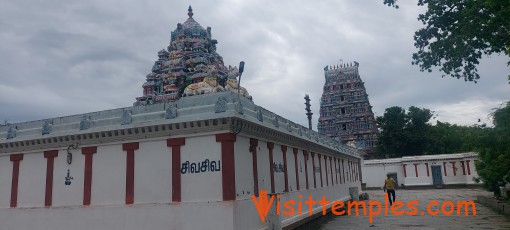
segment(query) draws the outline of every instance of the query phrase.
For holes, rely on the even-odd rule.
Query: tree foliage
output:
[[[485,187],[491,191],[495,191],[495,195],[499,195],[499,186],[501,186],[505,183],[510,183],[510,102],[507,102],[505,107],[495,110],[492,114],[493,121],[495,126],[480,144],[480,159],[476,165],[478,173],[483,182]]]
[[[510,1],[506,0],[418,0],[418,5],[427,7],[427,12],[417,17],[425,26],[417,31],[414,36],[415,46],[419,50],[412,55],[414,65],[418,65],[421,71],[431,72],[434,67],[439,67],[440,71],[447,75],[458,78],[462,78],[466,81],[477,81],[480,77],[477,71],[477,66],[482,56],[498,53],[504,53],[510,57]],[[398,8],[397,0],[384,0],[384,4]]]
[[[424,148],[428,139],[429,124],[427,123],[434,114],[428,109],[423,109],[411,106],[408,111],[398,106],[394,106],[386,109],[384,115],[376,118],[377,125],[381,130],[378,142],[378,152],[392,156],[420,155],[424,153]]]
[[[436,125],[431,125],[429,121],[433,116],[433,112],[428,109],[411,106],[407,111],[401,107],[395,106],[386,109],[384,115],[376,118],[380,132],[377,149],[380,156],[398,157],[431,154],[443,154],[475,151],[479,148],[482,138],[486,137],[490,128],[485,127],[485,125],[463,126],[437,121]]]

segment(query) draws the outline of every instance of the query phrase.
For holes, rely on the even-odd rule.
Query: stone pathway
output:
[[[401,200],[405,203],[412,200],[417,200],[418,215],[412,216],[407,215],[397,216],[391,214],[375,216],[372,223],[369,223],[368,216],[355,216],[352,212],[350,217],[346,215],[336,217],[321,226],[320,230],[347,229],[414,229],[510,229],[510,220],[503,216],[480,204],[476,203],[476,217],[470,212],[469,216],[464,216],[464,209],[459,217],[456,211],[450,216],[446,216],[441,213],[435,216],[427,215],[427,205],[432,200],[437,200],[440,204],[432,208],[433,211],[441,209],[441,204],[446,201],[451,201],[455,204],[459,201],[465,201],[476,200],[476,195],[483,195],[490,196],[493,194],[480,189],[429,189],[427,190],[397,190],[397,200]],[[373,190],[368,192],[371,200],[377,200],[384,204],[384,194],[382,190]],[[410,211],[405,205],[401,210]],[[420,214],[424,212],[423,216]]]

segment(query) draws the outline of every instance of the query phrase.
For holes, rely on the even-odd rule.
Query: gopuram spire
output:
[[[188,14],[189,18],[192,18],[193,14],[193,11],[191,5],[190,5],[188,9]]]

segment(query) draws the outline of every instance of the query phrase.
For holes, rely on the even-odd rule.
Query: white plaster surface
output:
[[[10,201],[12,174],[12,169],[13,165],[8,155],[4,156],[0,156],[0,208],[5,207],[9,207],[10,205]]]
[[[54,171],[52,199],[52,206],[69,206],[82,205],[83,203],[84,170],[85,158],[81,152],[81,148],[75,150],[71,149],[72,157],[72,162],[69,166],[67,162],[67,150],[60,150],[58,157],[55,158],[54,163]],[[70,175],[73,179],[70,185],[65,185],[65,178],[66,178],[68,168],[70,171]]]
[[[18,194],[18,207],[44,207],[45,195],[46,171],[47,162],[42,151],[36,153],[24,154],[24,159],[20,163],[19,181]]]
[[[205,171],[207,172],[181,174],[181,197],[183,202],[215,201],[220,201],[223,199],[222,186],[222,171]],[[181,147],[181,163],[188,161],[194,163],[198,166],[198,163],[209,159],[209,161],[216,161],[221,163],[221,142],[216,142],[216,138],[215,135],[205,136],[186,138],[186,144]]]
[[[91,205],[118,205],[125,204],[126,184],[126,170],[127,152],[122,150],[122,144],[114,144],[116,145],[98,146],[97,149],[97,153],[93,155],[93,164],[91,196]],[[134,154],[139,154],[140,150],[136,150]],[[136,173],[136,160],[135,162],[135,175]]]
[[[239,135],[236,137],[236,141],[234,145],[235,171],[236,191],[236,195],[237,199],[250,199],[252,193],[254,195],[253,180],[252,153],[249,152],[249,138]]]
[[[166,140],[159,140],[155,141],[139,142],[139,150],[135,151],[135,164],[134,203],[167,203],[171,202],[172,195],[171,191],[172,175],[172,155],[169,147],[167,147]]]

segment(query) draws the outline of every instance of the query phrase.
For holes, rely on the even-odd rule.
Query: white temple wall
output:
[[[197,202],[218,201],[222,201],[223,197],[222,188],[222,171],[205,171],[207,172],[195,173],[189,173],[181,174],[181,194],[183,202]],[[185,139],[186,144],[181,147],[181,164],[190,161],[190,167],[194,164],[198,165],[198,164],[208,159],[210,165],[210,162],[215,161],[221,164],[221,145],[218,141],[217,143],[215,135],[207,135],[209,136],[189,137]]]
[[[234,155],[235,165],[243,167],[235,167],[236,198],[241,200],[246,199],[250,199],[252,194],[254,194],[254,189],[253,172],[253,168],[252,155],[249,151],[250,145],[249,138],[238,135],[236,138],[236,141],[234,145]]]
[[[70,165],[67,162],[67,150],[60,150],[57,157],[54,158],[53,184],[52,201],[52,206],[75,206],[84,204],[83,203],[84,169],[85,156],[81,154],[80,149],[74,150],[71,149],[72,157],[72,161]],[[70,185],[65,185],[65,179],[67,176],[67,170],[70,169],[70,176],[73,178]],[[44,194],[44,189],[38,193]],[[26,162],[21,161],[21,166]]]
[[[126,185],[126,163],[127,153],[122,148],[122,144],[115,144],[111,145],[97,146],[97,153],[93,155],[92,173],[91,200],[91,205],[119,205],[125,203]],[[140,153],[141,149],[135,151],[135,156]],[[135,162],[135,176],[136,174],[136,160]]]
[[[286,155],[287,157],[287,164],[288,176],[288,180],[289,192],[292,192],[297,190],[297,183],[295,173],[295,156],[293,153],[293,148],[290,146],[288,146]],[[310,172],[311,171],[311,167],[309,167]],[[312,178],[310,174],[310,179]]]
[[[172,175],[172,159],[171,148],[167,147],[166,140],[159,140],[155,141],[139,142],[139,150],[135,150],[135,168],[134,199],[134,203],[166,203],[171,201]],[[119,146],[120,149],[123,146]]]
[[[297,160],[298,158],[298,165],[297,163],[298,169],[299,187],[299,191],[307,189],[306,188],[306,177],[304,163],[304,157],[301,149],[298,149]],[[294,155],[293,152],[292,155]],[[294,174],[289,174],[292,175]]]
[[[469,164],[469,170],[470,168],[469,174],[466,174],[466,183],[469,184],[476,184],[476,182],[472,179],[476,177],[478,178],[479,177],[475,167],[475,160],[478,160],[475,158],[465,158],[470,161],[466,163],[469,163],[467,164],[466,164],[466,168],[468,167],[467,165]]]
[[[304,189],[306,189],[306,171],[308,171],[308,189],[312,189],[313,187],[313,176],[315,173],[315,171],[313,169],[312,158],[312,154],[311,156],[309,151],[308,154],[308,158],[305,162],[303,154],[303,150],[299,150],[298,153],[298,157],[299,155],[303,156],[303,165],[302,167],[304,172],[303,176],[305,179],[305,181],[303,183]],[[294,155],[292,155],[293,158],[291,159],[294,159]],[[294,184],[294,188],[296,188],[295,186]],[[298,184],[301,185],[301,184],[302,183]],[[299,165],[298,168],[299,170]],[[294,167],[293,168],[295,171]]]
[[[9,207],[10,203],[11,186],[12,170],[12,163],[9,156],[0,156],[0,208],[7,207]]]
[[[267,146],[267,142],[259,140],[258,142],[257,151],[257,155],[258,177],[258,185],[259,191],[264,190],[268,192],[269,193],[271,193],[271,184],[270,173],[269,171],[271,168],[269,164],[269,151]]]
[[[403,184],[406,186],[429,186],[433,185],[432,172],[432,166],[440,166],[443,184],[448,185],[454,185],[477,184],[472,178],[478,176],[474,163],[477,158],[470,153],[465,154],[445,155],[439,155],[434,160],[433,155],[429,156],[423,156],[428,158],[427,160],[411,161],[406,160],[398,161],[398,159],[378,160],[373,161],[380,161],[380,163],[374,164],[370,161],[366,161],[362,167],[363,169],[363,183],[366,183],[366,186],[370,188],[381,188],[387,173],[397,173],[399,187]],[[455,162],[455,170],[451,162]],[[462,161],[465,165],[463,170]],[[427,165],[429,170],[427,175]],[[418,176],[416,176],[416,168],[417,170]],[[415,164],[418,166],[415,168]]]
[[[24,159],[20,162],[19,171],[18,194],[17,207],[44,207],[45,195],[46,171],[46,160],[42,152],[35,152],[33,153],[24,153]],[[10,197],[10,191],[8,194],[4,194],[5,196]],[[7,160],[10,158],[7,157],[3,160]],[[10,168],[12,172],[12,164],[9,168]],[[11,188],[10,184],[7,188]],[[7,174],[12,176],[12,173]]]
[[[402,164],[385,164],[387,165],[379,164],[376,165],[368,165],[362,166],[362,172],[363,183],[366,183],[366,187],[373,187],[382,188],[384,185],[384,178],[385,180],[388,173],[397,173],[398,186],[405,183],[405,178],[403,174]]]
[[[285,179],[283,170],[278,172],[274,172],[275,187],[275,191],[276,193],[280,193],[284,192],[285,188]],[[278,166],[278,168],[281,164],[283,169],[284,167],[283,154],[282,152],[281,145],[275,143],[273,155],[273,159],[274,163]]]

